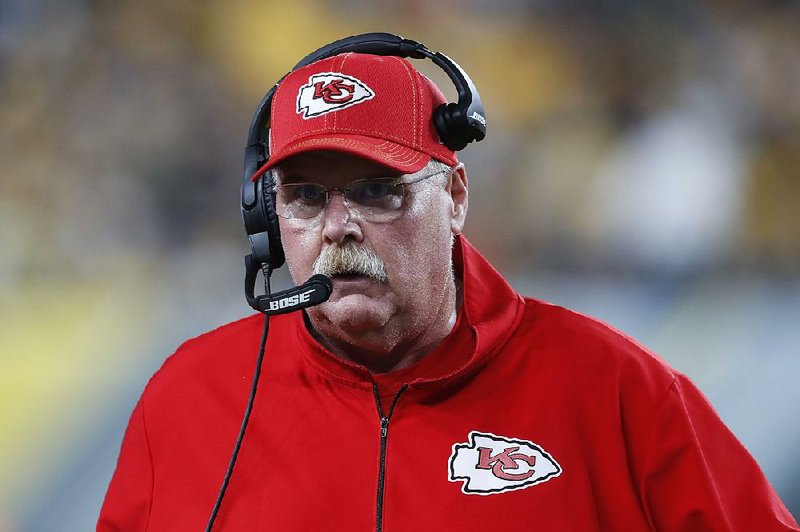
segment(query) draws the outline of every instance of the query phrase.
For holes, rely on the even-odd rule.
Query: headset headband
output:
[[[435,109],[432,117],[441,141],[455,152],[463,149],[470,142],[483,140],[486,132],[486,120],[480,96],[472,80],[460,66],[444,54],[431,51],[421,43],[389,33],[369,33],[341,39],[322,47],[308,55],[295,65],[292,71],[329,57],[350,52],[406,58],[429,59],[443,70],[455,86],[458,96],[457,102],[444,104]],[[271,199],[264,196],[269,193],[263,181],[270,179],[269,172],[261,179],[253,181],[252,177],[269,159],[269,133],[272,97],[287,73],[270,89],[261,101],[251,122],[245,154],[241,202],[243,218],[255,261],[276,268],[283,264],[283,251],[281,247],[277,219]]]

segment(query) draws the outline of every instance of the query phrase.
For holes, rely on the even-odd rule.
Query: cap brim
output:
[[[269,162],[261,168],[259,173],[273,168],[292,156],[313,151],[334,151],[349,154],[369,160],[403,173],[413,173],[423,169],[431,159],[431,155],[386,140],[357,135],[327,135],[302,139],[296,142],[288,144],[279,152],[271,154]]]

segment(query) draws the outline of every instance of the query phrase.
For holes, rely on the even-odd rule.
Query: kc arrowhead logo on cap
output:
[[[312,75],[309,79],[308,84],[301,86],[297,98],[297,111],[305,120],[349,107],[373,98],[376,94],[365,83],[355,77],[333,72],[325,72]]]
[[[462,493],[485,495],[526,488],[544,482],[562,474],[562,469],[553,457],[536,444],[527,440],[513,439],[472,430],[469,435],[469,442],[454,444],[449,463],[449,480],[453,482],[463,481]]]

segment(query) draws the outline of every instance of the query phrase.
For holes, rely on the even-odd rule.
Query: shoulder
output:
[[[209,391],[230,382],[247,381],[252,374],[263,329],[264,321],[263,315],[255,314],[236,321],[228,323],[183,342],[172,355],[167,358],[160,368],[151,378],[145,390],[145,396],[151,399],[179,393],[192,394],[192,387],[200,387]],[[273,330],[281,328],[282,320],[278,317],[271,317],[270,326]]]
[[[551,365],[570,372],[576,377],[583,376],[599,384],[601,378],[623,388],[628,384],[638,387],[650,386],[656,394],[666,393],[680,373],[659,356],[633,338],[599,319],[556,305],[524,296],[525,314],[519,328],[519,335],[543,364]]]
[[[190,371],[199,366],[206,367],[233,363],[246,348],[252,350],[254,341],[258,341],[263,319],[262,315],[253,315],[222,325],[214,329],[184,341],[172,355],[166,359],[156,376],[178,372]]]

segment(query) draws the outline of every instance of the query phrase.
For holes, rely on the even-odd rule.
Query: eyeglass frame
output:
[[[269,187],[268,192],[273,194],[276,213],[279,217],[289,220],[296,220],[307,221],[316,219],[330,204],[333,193],[336,192],[342,196],[344,204],[350,213],[355,213],[362,219],[366,221],[375,221],[368,219],[375,214],[366,214],[358,207],[364,207],[355,200],[351,203],[348,192],[352,192],[353,183],[366,183],[381,180],[393,180],[390,186],[403,186],[403,202],[406,196],[405,187],[421,182],[437,175],[444,174],[452,175],[457,167],[448,167],[434,172],[417,177],[410,181],[402,181],[403,176],[395,178],[387,177],[375,177],[352,180],[342,187],[323,188],[320,183],[308,182],[303,182],[280,184],[274,184]],[[294,187],[308,185],[320,188],[325,195],[325,200],[319,208],[319,212],[308,218],[302,218],[293,216],[287,217],[282,215],[278,206],[277,194],[279,189],[283,187]],[[386,214],[395,213],[401,214],[404,209],[402,205],[395,210],[387,211]]]

